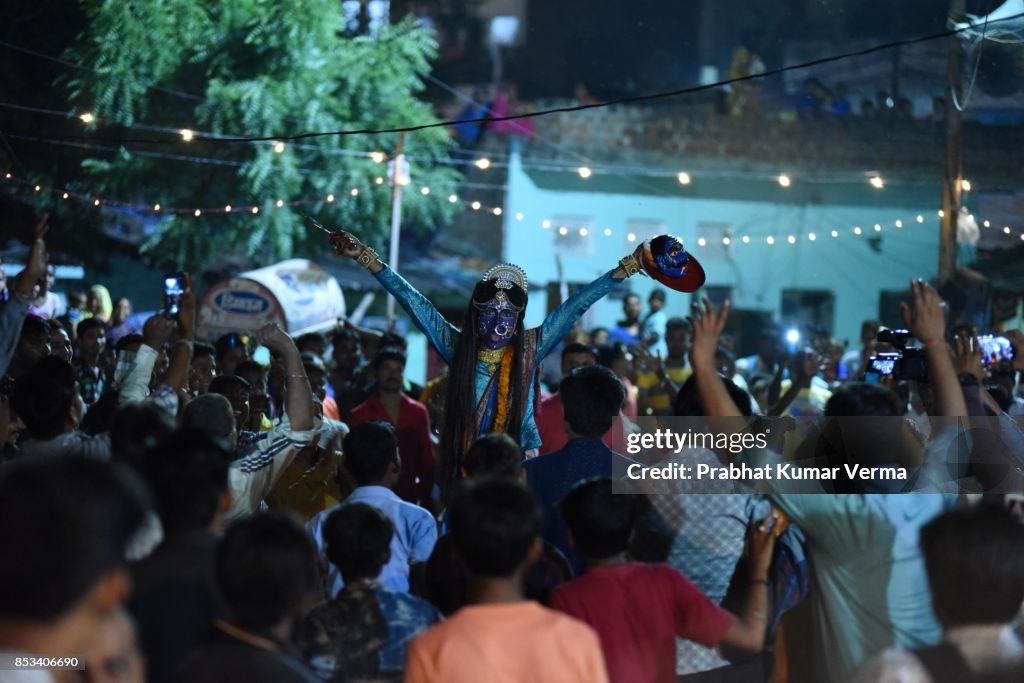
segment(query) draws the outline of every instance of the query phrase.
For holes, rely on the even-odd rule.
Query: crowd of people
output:
[[[62,313],[50,303],[44,220],[38,227],[26,267],[9,285],[0,312],[0,429],[4,441],[0,478],[0,660],[0,682],[129,681],[566,682],[1006,682],[1024,679],[1024,525],[1012,506],[1024,498],[1018,375],[1024,368],[1024,337],[1010,332],[1016,359],[983,365],[975,330],[949,321],[935,288],[915,280],[903,316],[926,372],[911,379],[885,373],[866,383],[876,354],[903,348],[867,320],[857,349],[808,328],[795,336],[767,324],[752,355],[742,356],[728,328],[728,305],[696,304],[686,315],[667,306],[665,292],[626,296],[618,324],[583,332],[577,322],[589,305],[639,269],[631,255],[551,314],[535,335],[518,335],[526,299],[525,274],[511,266],[491,270],[476,287],[462,329],[452,326],[370,249],[343,232],[333,247],[366,267],[399,300],[449,364],[449,371],[421,386],[407,380],[405,338],[344,323],[329,333],[291,337],[274,324],[207,342],[196,338],[196,297],[189,287],[176,314],[157,313],[132,330],[129,303],[96,289]],[[898,464],[913,474],[907,482],[846,479],[814,491],[752,490],[736,482],[712,493],[632,488],[626,471],[653,461],[616,452],[613,425],[682,417],[711,418],[807,417],[827,435],[831,417],[893,418],[902,426],[861,432],[855,447],[814,454],[828,463]],[[739,453],[692,448],[675,455],[691,465],[780,462],[802,456],[776,444]],[[51,659],[71,656],[83,665],[60,668]],[[269,366],[253,360],[257,347],[269,349]]]

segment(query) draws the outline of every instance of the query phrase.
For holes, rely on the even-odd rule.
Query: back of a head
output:
[[[329,515],[323,526],[322,534],[326,547],[326,555],[329,561],[339,569],[346,584],[362,579],[375,579],[387,561],[394,528],[392,521],[378,509],[364,503],[351,503],[340,507]]]
[[[38,362],[18,379],[13,399],[13,407],[24,422],[31,436],[43,440],[50,439],[64,432],[67,428],[67,421],[76,398],[76,383],[74,371],[69,363],[55,357],[46,357]]]
[[[90,317],[82,320],[77,324],[76,331],[76,338],[79,338],[91,331],[97,329],[101,329],[105,330],[105,323],[97,317]]]
[[[126,550],[132,538],[142,526],[149,503],[143,485],[131,472],[111,464],[89,458],[32,459],[7,465],[0,470],[0,548],[5,549],[0,554],[0,618],[43,622],[56,620],[81,601],[104,576],[124,565]]]
[[[174,420],[163,410],[150,403],[135,403],[120,407],[115,415],[110,433],[111,449],[113,458],[135,465],[141,464],[145,459],[145,454],[156,446],[162,438],[174,430]]]
[[[596,363],[598,359],[598,349],[589,344],[577,342],[572,342],[564,346],[561,355],[563,359],[567,356],[573,354],[587,354],[591,355]]]
[[[681,417],[706,417],[706,412],[701,403],[695,375],[691,375],[684,383],[677,394],[674,404],[674,415]],[[733,401],[742,415],[750,417],[753,411],[750,396],[730,379],[724,377],[720,377]]]
[[[511,576],[526,560],[531,547],[541,532],[541,509],[531,492],[518,481],[506,478],[489,478],[469,481],[457,489],[450,506],[450,526],[457,549],[474,576],[495,578]]]
[[[394,428],[389,423],[381,421],[373,421],[354,426],[344,438],[343,447],[346,468],[360,486],[376,484],[383,479],[396,456],[397,444]]]
[[[523,456],[522,451],[514,439],[503,433],[490,433],[476,440],[464,455],[463,465],[467,479],[486,476],[498,476],[517,477],[521,471]]]
[[[626,551],[639,513],[639,499],[634,495],[614,493],[611,478],[599,478],[581,482],[572,488],[559,505],[571,535],[575,551],[582,557],[593,560],[604,559]]]
[[[407,361],[407,357],[403,349],[397,346],[384,346],[379,349],[374,357],[372,364],[374,371],[378,370],[386,361],[395,361],[405,365]]]
[[[240,391],[247,392],[251,391],[251,386],[249,382],[241,376],[235,375],[218,375],[210,383],[207,393],[214,394],[226,395],[230,392]]]
[[[300,335],[295,341],[297,348],[302,352],[308,352],[319,353],[320,349],[325,348],[327,343],[326,337],[321,333],[313,332]]]
[[[226,444],[200,431],[183,429],[166,435],[143,460],[143,470],[154,496],[158,513],[166,536],[210,528],[223,496],[228,489],[228,470],[231,456]]]
[[[1024,526],[1005,508],[990,504],[983,504],[973,508],[960,508],[946,512],[922,528],[920,537],[935,615],[944,628],[976,624],[1004,624],[1013,621],[1024,599]]]
[[[899,398],[892,390],[881,386],[859,382],[855,382],[839,387],[831,396],[826,403],[825,412],[826,417],[894,417],[904,414]]]
[[[229,439],[235,427],[234,412],[229,400],[221,394],[213,393],[207,393],[191,401],[186,407],[183,414],[182,423],[183,428],[201,431],[214,438]]]
[[[225,604],[229,621],[238,628],[262,634],[286,619],[294,616],[316,586],[318,579],[316,553],[311,538],[299,522],[290,516],[273,512],[262,512],[240,520],[229,527],[219,546],[216,561],[216,581]]]
[[[600,437],[611,429],[614,417],[618,416],[626,397],[626,390],[622,382],[609,368],[599,365],[577,369],[562,380],[559,390],[562,400],[565,419],[576,434],[587,437]]]
[[[239,347],[245,347],[247,343],[247,339],[239,333],[231,332],[223,335],[216,340],[214,344],[215,354],[218,360],[227,355],[233,349]]]

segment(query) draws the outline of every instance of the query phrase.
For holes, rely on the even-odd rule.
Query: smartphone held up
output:
[[[163,295],[164,303],[163,313],[169,317],[173,317],[177,315],[179,311],[181,298],[187,290],[187,281],[185,273],[167,273],[164,277],[164,291]]]

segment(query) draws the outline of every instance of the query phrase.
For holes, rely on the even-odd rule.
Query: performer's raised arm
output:
[[[538,346],[538,357],[543,358],[548,355],[561,339],[594,303],[615,289],[622,280],[641,271],[643,244],[631,254],[620,260],[618,267],[590,283],[570,297],[546,317],[540,328]]]
[[[428,299],[397,273],[389,268],[380,258],[377,252],[363,244],[351,233],[341,231],[332,233],[330,240],[337,254],[350,257],[373,274],[387,292],[395,297],[446,362],[450,364],[454,353],[455,340],[458,330],[446,320]]]

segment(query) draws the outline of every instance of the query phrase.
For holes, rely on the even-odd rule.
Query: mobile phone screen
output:
[[[185,279],[181,274],[175,273],[170,273],[165,276],[164,281],[164,311],[167,315],[172,316],[177,315],[179,311],[180,300],[185,291]]]
[[[1005,361],[1012,361],[1014,358],[1014,348],[1009,339],[1001,336],[985,335],[978,338],[982,363],[986,366]]]

